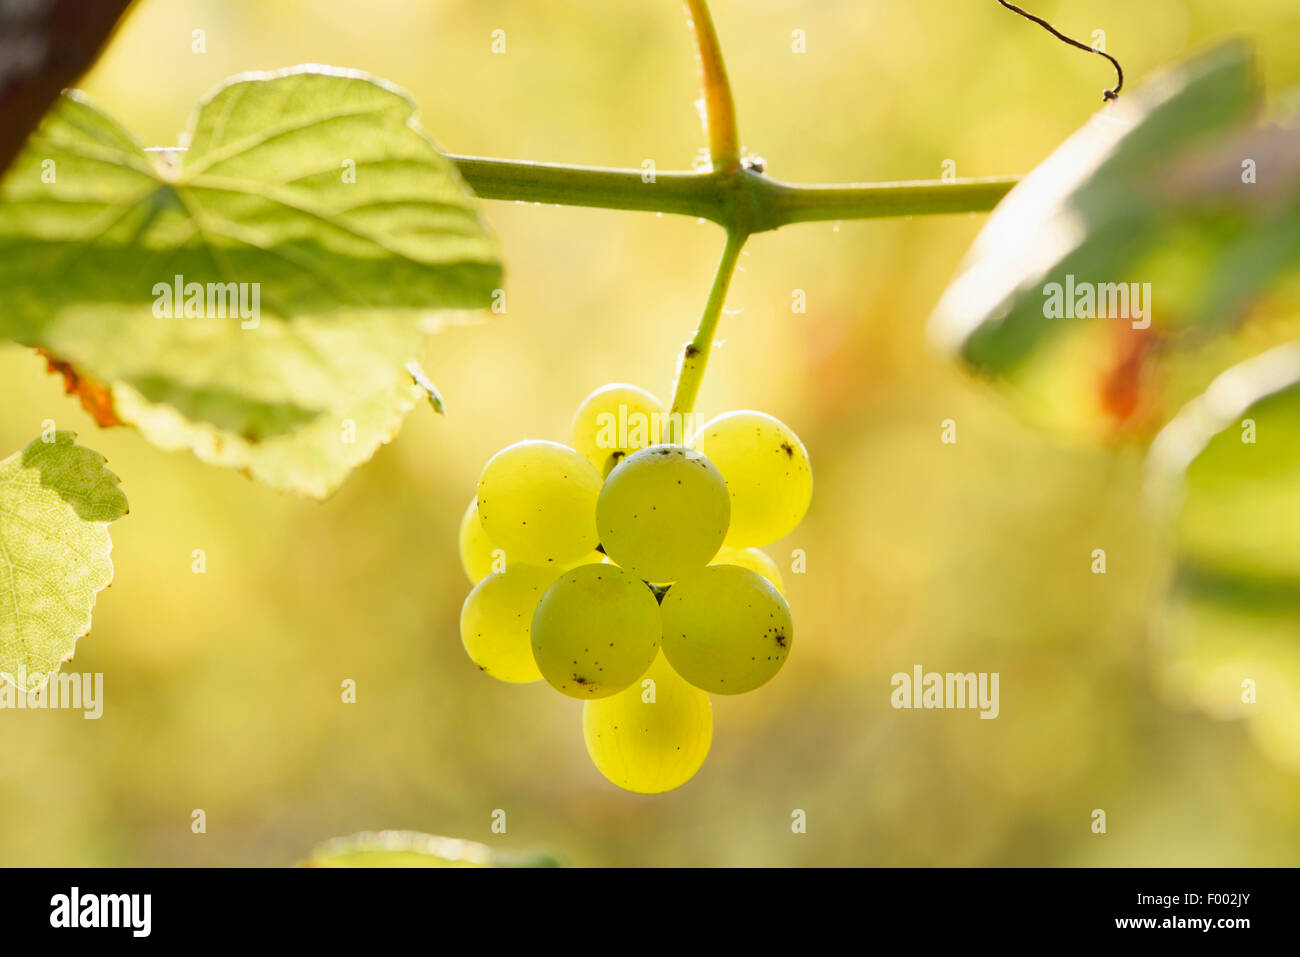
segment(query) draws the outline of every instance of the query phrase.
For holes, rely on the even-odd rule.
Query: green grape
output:
[[[595,506],[602,480],[592,465],[571,449],[555,442],[525,441],[510,446],[497,453],[485,466],[478,482],[477,508],[484,532],[495,545],[504,550],[507,562],[563,565],[592,551],[598,543],[595,522]]]
[[[670,664],[681,677],[703,691],[721,694],[739,694],[754,690],[773,677],[783,664],[792,644],[793,627],[788,605],[771,583],[750,569],[732,565],[712,565],[672,586],[662,600],[663,650]]]
[[[558,569],[517,563],[508,566],[505,571],[490,573],[475,586],[463,604],[460,619],[461,638],[467,654],[481,670],[500,680],[513,683],[534,682],[542,677],[533,658],[530,633],[534,610],[545,592],[561,573]]]
[[[612,696],[583,704],[583,733],[588,752],[597,769],[612,783],[630,792],[654,794],[671,790],[687,782],[703,764],[711,744],[713,721],[709,697],[680,678],[660,653],[641,680]]]
[[[567,571],[588,564],[599,564],[608,560],[608,556],[599,550],[593,549],[592,551],[575,560],[564,563],[562,570]]]
[[[735,547],[761,546],[781,538],[793,531],[806,513],[812,498],[812,474],[807,451],[795,433],[777,419],[757,411],[735,411],[718,416],[701,427],[694,437],[693,446],[708,456],[724,477],[731,495],[731,522],[725,544]]]
[[[478,516],[477,498],[470,502],[461,521],[458,534],[458,545],[461,564],[471,583],[476,584],[493,571],[502,569],[495,567],[495,562],[498,557],[503,557],[504,553],[497,550],[483,529]]]
[[[747,548],[743,549],[723,546],[709,565],[729,564],[747,568],[761,575],[775,587],[784,596],[784,582],[778,565],[772,558],[758,548]]]
[[[605,697],[623,690],[643,675],[657,654],[662,628],[658,605],[654,596],[646,585],[617,566],[591,563],[563,573],[544,593],[532,618],[532,652],[542,676],[556,689],[571,697],[587,699]]]
[[[473,585],[494,571],[504,571],[507,566],[504,551],[496,548],[483,530],[478,517],[477,499],[471,501],[462,519],[459,531],[459,548],[461,564]],[[559,569],[566,570],[583,564],[598,563],[605,558],[602,552],[593,549],[576,559],[558,564]]]
[[[716,553],[726,535],[731,505],[726,485],[719,471],[701,453],[679,446],[656,445],[633,453],[612,470],[600,493],[597,506],[597,526],[603,548],[614,561],[644,580],[661,583],[674,581],[705,566]]]
[[[664,422],[664,407],[658,398],[638,386],[623,384],[609,384],[597,389],[585,398],[576,411],[571,427],[573,447],[605,475],[626,456],[639,449],[661,441],[660,433]]]

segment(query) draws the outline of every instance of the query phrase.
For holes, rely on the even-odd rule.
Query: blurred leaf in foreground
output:
[[[358,868],[481,867],[538,867],[557,866],[557,861],[545,855],[518,857],[500,854],[480,843],[407,831],[362,832],[361,833],[328,841],[314,849],[310,856],[301,866],[312,867]]]
[[[977,372],[1002,382],[1030,418],[1067,431],[1101,437],[1149,437],[1167,416],[1166,407],[1203,389],[1206,356],[1183,360],[1188,350],[1220,348],[1216,337],[1237,327],[1263,290],[1300,265],[1300,163],[1294,162],[1295,132],[1257,126],[1261,98],[1251,47],[1230,41],[1164,73],[1102,111],[1031,173],[996,209],[934,315],[931,330],[937,341]],[[1220,370],[1240,355],[1218,354]]]
[[[127,500],[118,486],[118,478],[104,467],[104,457],[75,443],[74,433],[59,431],[34,440],[26,448],[0,462],[0,678],[26,693],[39,689],[73,654],[77,641],[89,631],[96,594],[111,583],[113,572],[108,524],[127,514]]]
[[[1158,621],[1160,680],[1170,698],[1181,705],[1199,707],[1219,717],[1249,719],[1254,735],[1274,758],[1300,770],[1300,440],[1300,342],[1271,350],[1224,373],[1165,428],[1151,445],[1149,491],[1156,506],[1172,512],[1175,558],[1170,593]]]
[[[476,199],[416,122],[413,101],[390,85],[358,73],[310,65],[276,73],[239,76],[201,102],[184,135],[188,149],[149,152],[75,91],[64,96],[38,129],[0,187],[0,285],[6,296],[0,335],[43,350],[103,425],[119,419],[164,448],[190,448],[206,462],[245,469],[266,484],[322,497],[393,434],[422,391],[403,369],[420,351],[436,310],[486,306],[501,277],[498,249],[479,218]]]

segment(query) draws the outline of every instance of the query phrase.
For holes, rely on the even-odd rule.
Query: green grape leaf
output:
[[[1262,290],[1300,263],[1300,164],[1281,160],[1295,143],[1294,134],[1271,137],[1256,125],[1261,99],[1252,49],[1243,42],[1229,42],[1169,70],[1100,112],[1020,183],[994,211],[958,275],[938,304],[930,325],[933,338],[978,373],[999,381],[1033,419],[1085,434],[1149,436],[1166,417],[1165,364],[1236,328]],[[1183,399],[1205,388],[1203,377],[1182,394]]]
[[[1181,705],[1199,707],[1216,716],[1248,719],[1255,736],[1273,757],[1300,770],[1300,441],[1300,342],[1277,347],[1221,374],[1203,395],[1187,405],[1158,435],[1150,448],[1148,492],[1154,504],[1169,513],[1174,557],[1168,598],[1159,616],[1160,679],[1168,696]]]
[[[336,868],[431,868],[454,867],[557,867],[559,862],[547,855],[531,855],[519,857],[499,853],[480,843],[407,831],[362,832],[328,841],[314,849],[300,866]]]
[[[34,440],[24,449],[0,462],[0,678],[24,692],[37,691],[74,651],[78,639],[89,632],[96,595],[112,581],[111,542],[106,525],[127,514],[127,502],[115,475],[105,468],[102,455],[76,444],[73,432],[58,431]]]
[[[163,448],[189,448],[206,461],[245,470],[268,485],[322,497],[392,435],[420,393],[403,366],[421,352],[438,310],[485,307],[502,279],[497,245],[480,220],[476,199],[415,120],[415,104],[400,90],[360,73],[310,66],[236,77],[200,103],[183,138],[188,148],[148,152],[77,92],[67,93],[34,134],[0,187],[0,286],[7,294],[0,335],[42,350],[102,424],[129,423]]]

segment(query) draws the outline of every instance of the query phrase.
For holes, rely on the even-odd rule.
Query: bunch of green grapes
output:
[[[515,443],[493,456],[484,468],[458,531],[461,563],[474,586],[462,607],[460,629],[465,652],[479,669],[504,682],[544,681],[564,695],[583,701],[583,735],[594,765],[615,785],[639,793],[659,793],[681,786],[700,769],[713,739],[710,694],[742,694],[764,685],[781,669],[791,649],[793,626],[779,567],[761,548],[795,529],[812,501],[812,479],[807,451],[792,430],[771,416],[751,411],[726,412],[686,437],[655,396],[634,386],[615,384],[597,389],[581,403],[572,421],[570,446],[540,440]]]

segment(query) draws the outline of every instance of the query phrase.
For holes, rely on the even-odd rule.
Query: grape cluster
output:
[[[710,420],[690,435],[653,395],[635,386],[616,384],[599,388],[583,401],[573,419],[571,445],[529,440],[506,447],[489,460],[459,527],[461,563],[474,586],[461,609],[460,631],[466,653],[483,672],[510,683],[544,680],[561,693],[584,701],[583,734],[592,762],[612,783],[631,791],[655,794],[678,787],[694,776],[708,753],[712,737],[710,694],[740,694],[759,688],[776,674],[789,655],[794,629],[777,563],[759,549],[793,531],[811,503],[812,479],[807,452],[792,430],[768,414],[734,411]]]

